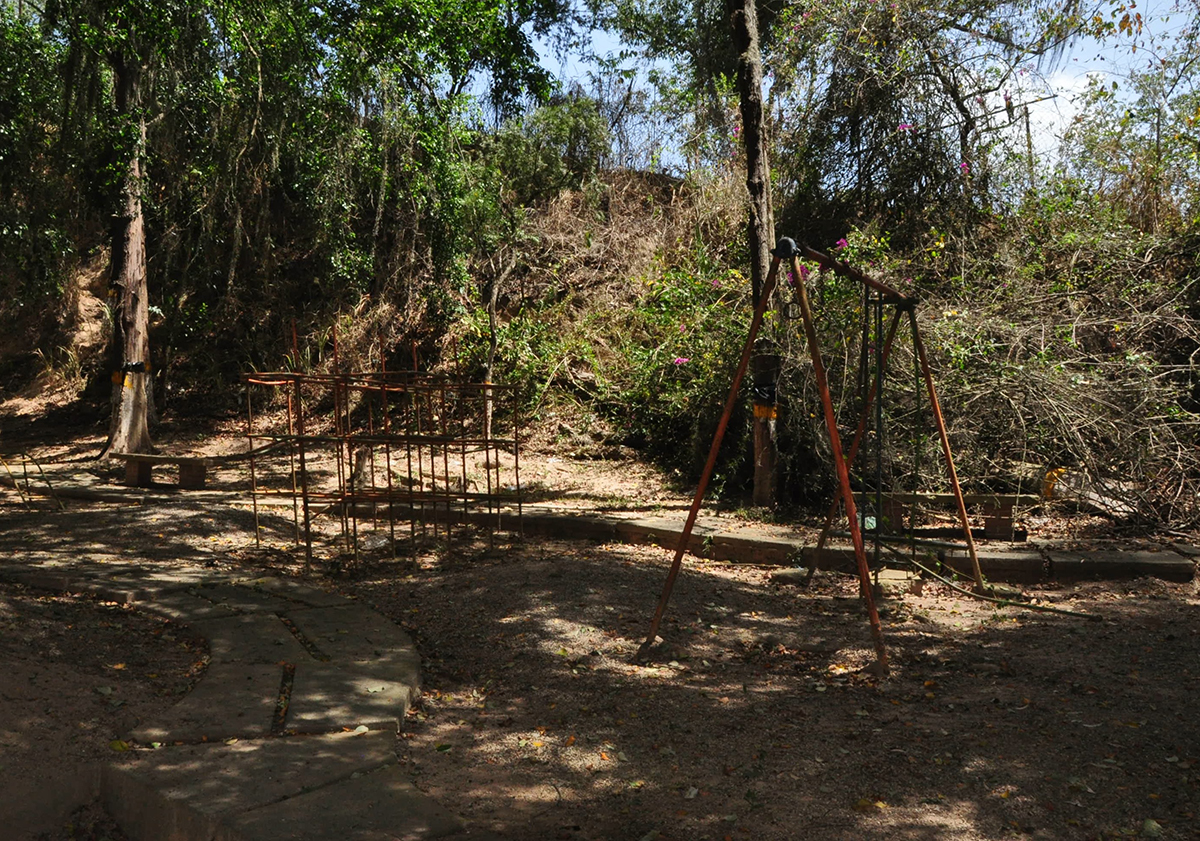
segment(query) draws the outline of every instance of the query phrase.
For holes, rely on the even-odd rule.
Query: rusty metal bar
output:
[[[840,261],[823,253],[817,251],[804,244],[799,244],[799,248],[804,257],[819,264],[822,268],[856,281],[887,296],[887,302],[911,307],[916,302],[915,298],[904,294],[890,286],[875,279],[854,268],[847,261]]]
[[[842,498],[840,492],[835,496],[829,508],[823,528],[816,545],[808,572],[804,580],[804,587],[809,585],[820,563],[821,553],[828,538]],[[860,416],[856,431],[850,447],[846,454],[847,464],[853,464],[865,435],[871,408],[876,396],[876,382],[871,383]],[[886,364],[890,354],[902,315],[901,311],[897,310],[889,327],[888,333],[881,353],[880,364]]]
[[[847,466],[843,453],[835,415],[811,310],[798,259],[793,253],[791,259],[793,272],[797,280],[795,289],[800,305],[810,355],[821,398],[835,466],[848,518],[864,600],[866,604],[879,667],[885,674],[888,669],[888,659],[883,639],[882,630],[872,591],[861,529],[859,524]]]
[[[296,440],[298,448],[298,458],[300,470],[300,485],[306,552],[305,570],[309,572],[312,562],[312,537],[311,528],[312,522],[307,481],[308,476],[306,458],[305,443],[304,405],[301,380],[297,378],[294,382],[296,399]]]
[[[957,475],[944,418],[941,409],[923,341],[920,334],[914,310],[909,309],[909,318],[912,329],[914,347],[917,353],[942,447],[948,476],[954,496],[972,565],[972,571],[977,589],[983,591],[985,587],[974,540],[970,527],[965,503]]]
[[[431,524],[437,537],[455,538],[456,524],[472,522],[475,507],[485,511],[482,521],[490,530],[498,528],[507,498],[499,455],[501,446],[514,451],[510,489],[515,486],[518,523],[522,514],[519,471],[520,421],[514,412],[512,440],[481,437],[483,396],[516,395],[512,386],[458,382],[419,372],[342,373],[311,375],[286,372],[275,374],[254,373],[243,377],[248,386],[280,389],[287,398],[287,427],[264,430],[251,400],[247,409],[247,435],[288,442],[292,469],[291,493],[294,511],[305,505],[304,531],[310,559],[316,520],[324,514],[340,525],[339,543],[357,562],[367,519],[378,533],[385,517],[393,553],[397,553],[395,516],[408,516],[413,540]],[[485,494],[472,478],[473,460],[481,450],[489,482]],[[281,491],[264,488],[257,461],[252,491],[257,496]],[[392,471],[404,463],[408,468],[407,485],[401,485]],[[294,456],[302,458],[297,478]],[[377,474],[380,469],[386,470],[386,480]],[[325,415],[313,416],[315,406]],[[300,526],[297,521],[297,544],[300,540]],[[382,464],[375,463],[382,449]]]
[[[252,399],[253,395],[251,389],[246,388],[247,404],[247,435],[249,458],[249,464],[251,484],[251,493],[255,531],[256,548],[261,548],[261,529],[258,506],[258,489],[255,460],[254,434],[254,423]]]
[[[635,655],[635,662],[643,661],[656,637],[676,579],[710,480],[715,467],[720,447],[737,401],[738,394],[753,351],[755,342],[775,285],[781,259],[777,256],[773,260],[752,319],[744,349],[733,379],[727,400],[710,448],[709,455],[701,476],[693,502],[678,542],[675,555],[647,637]]]

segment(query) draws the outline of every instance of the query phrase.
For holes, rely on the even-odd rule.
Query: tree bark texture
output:
[[[141,89],[140,69],[135,60],[113,55],[109,60],[114,72],[117,113],[137,122],[138,138],[130,157],[122,191],[122,207],[113,220],[111,282],[116,293],[115,334],[114,341],[121,351],[121,368],[113,374],[113,415],[111,420],[108,452],[150,453],[152,449],[149,428],[151,401],[148,328],[149,318],[144,216],[141,195],[142,179],[140,153],[144,144],[146,128],[140,105]]]
[[[737,80],[742,121],[742,136],[746,153],[748,202],[748,235],[753,306],[757,307],[770,264],[774,230],[771,207],[770,180],[763,123],[762,66],[755,0],[730,0],[730,14],[734,44],[739,54]],[[774,383],[761,382],[760,366],[756,364],[754,427],[754,481],[753,504],[764,506],[774,504],[777,483],[778,461],[775,433]],[[769,405],[762,397],[769,392]]]

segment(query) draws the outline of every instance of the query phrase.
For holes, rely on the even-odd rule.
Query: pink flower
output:
[[[904,132],[911,131],[914,127],[914,125],[910,123],[899,123],[896,130]]]
[[[691,358],[677,357],[672,362],[677,366],[679,366],[689,362]]]
[[[805,265],[801,264],[800,269],[801,279],[807,280],[810,273],[809,268]]]
[[[965,175],[969,175],[970,171],[970,165],[966,162],[961,162],[958,167],[961,174]]]
[[[835,246],[838,249],[844,249],[848,247],[849,243],[845,238],[840,238],[837,242]]]

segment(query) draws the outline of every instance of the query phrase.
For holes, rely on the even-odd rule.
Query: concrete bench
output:
[[[200,456],[180,456],[122,453],[111,453],[112,457],[125,461],[125,485],[148,487],[152,485],[152,470],[155,466],[166,465],[174,465],[178,467],[179,474],[178,487],[186,489],[202,489],[205,485],[207,469],[212,459]]]

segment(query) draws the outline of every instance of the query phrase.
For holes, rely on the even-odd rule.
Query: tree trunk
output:
[[[107,452],[149,453],[153,446],[148,432],[152,403],[150,382],[148,329],[149,321],[144,217],[141,196],[142,180],[140,156],[144,144],[146,127],[140,103],[141,89],[140,68],[135,61],[121,56],[111,56],[110,61],[114,74],[118,116],[136,122],[138,133],[136,144],[131,153],[123,188],[122,207],[113,220],[111,282],[116,294],[116,309],[114,321],[114,341],[121,351],[121,368],[113,374],[113,408]]]
[[[763,127],[762,68],[755,0],[729,0],[734,44],[738,51],[738,87],[742,120],[742,135],[747,157],[747,188],[749,196],[748,231],[753,305],[757,307],[770,264],[773,235],[769,171]],[[778,462],[775,435],[775,392],[776,366],[755,361],[754,434],[754,461],[755,469],[753,503],[762,506],[774,504],[777,482]]]

